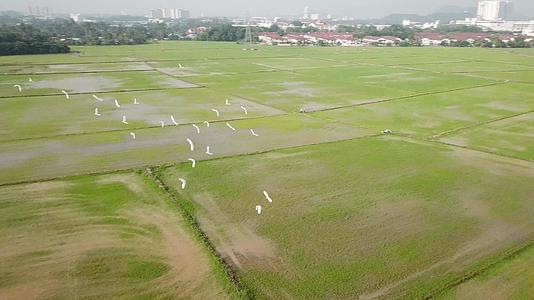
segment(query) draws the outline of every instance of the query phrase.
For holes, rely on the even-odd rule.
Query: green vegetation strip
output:
[[[217,274],[221,279],[226,279],[225,287],[230,294],[235,295],[242,299],[253,299],[255,298],[251,290],[240,284],[239,277],[236,271],[231,268],[221,257],[205,233],[201,229],[199,224],[194,214],[194,208],[192,204],[176,193],[174,189],[165,184],[161,178],[161,173],[163,168],[157,167],[155,168],[147,168],[143,174],[148,178],[154,181],[159,188],[170,198],[176,203],[195,237],[210,254],[210,260],[214,266]]]

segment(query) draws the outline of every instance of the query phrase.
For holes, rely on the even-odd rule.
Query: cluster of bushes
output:
[[[15,25],[13,26],[4,26],[0,27],[0,55],[10,55],[33,54],[65,53],[70,52],[70,48],[64,43],[58,41],[52,37],[28,25]]]

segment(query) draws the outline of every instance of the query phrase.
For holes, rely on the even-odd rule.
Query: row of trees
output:
[[[494,48],[534,48],[534,41],[528,41],[528,42],[521,38],[518,38],[512,41],[505,42],[497,39],[488,41],[486,40],[481,40],[475,41],[471,43],[467,41],[453,41],[449,43],[442,42],[441,46],[450,47],[471,47]]]
[[[10,55],[33,54],[66,53],[70,52],[70,48],[66,44],[59,41],[52,36],[32,26],[22,24],[10,26],[5,25],[0,28],[0,55]]]

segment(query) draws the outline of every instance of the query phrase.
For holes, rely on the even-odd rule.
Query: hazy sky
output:
[[[208,16],[242,16],[248,14],[252,16],[260,16],[287,15],[300,14],[305,6],[309,6],[311,10],[341,16],[347,15],[359,18],[370,18],[383,16],[393,13],[409,13],[428,14],[445,5],[476,6],[477,0],[190,0],[186,1],[180,0],[153,0],[147,1],[129,0],[0,0],[0,10],[10,10],[27,11],[28,5],[48,6],[52,12],[61,13],[75,12],[88,13],[118,13],[123,12],[131,14],[147,14],[150,9],[162,7],[173,7],[191,10],[193,16],[197,16],[203,13]],[[517,12],[530,16],[534,16],[534,0],[514,0]]]

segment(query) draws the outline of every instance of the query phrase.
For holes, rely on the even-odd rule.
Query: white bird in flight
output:
[[[164,121],[160,121],[160,122],[162,129],[165,125]]]
[[[126,117],[124,114],[122,117],[122,123],[124,124],[128,124],[127,119],[126,121]]]
[[[228,123],[225,124],[233,131],[237,130],[233,127],[233,126]]]
[[[209,128],[210,127],[210,123],[208,121],[204,121],[204,124]]]
[[[114,98],[115,106],[118,108],[122,107],[121,106],[116,98],[115,100]]]
[[[248,115],[248,113],[247,109],[243,106],[241,106],[241,109],[244,111],[245,115]]]
[[[101,116],[101,114],[99,112],[98,108],[95,108],[95,113],[94,111],[95,116]]]
[[[20,91],[18,92],[22,92],[22,86],[17,84],[16,85],[12,86],[18,89]]]
[[[95,95],[92,95],[93,98],[99,101],[103,101],[104,100]]]
[[[225,103],[225,105],[231,105],[228,98],[226,98]]]
[[[136,137],[135,133],[131,132],[130,133],[130,134],[135,141]]]
[[[138,100],[136,99],[138,98],[134,98],[134,104],[137,105],[139,104]]]
[[[256,205],[255,209],[258,215],[260,215],[262,211],[262,206],[260,205]]]
[[[195,168],[196,164],[196,160],[192,158],[187,159],[190,161],[191,161],[192,165],[192,168]]]
[[[196,129],[198,135],[199,133],[200,135],[200,128],[195,124],[191,125]]]
[[[181,183],[181,188],[182,190],[185,189],[186,185],[186,180],[181,178],[179,178],[179,180]]]
[[[263,193],[267,201],[269,201],[271,204],[273,200],[272,200],[267,192],[268,191],[263,191]]]
[[[210,150],[210,146],[207,146],[206,149],[206,154],[211,155],[213,155],[212,151],[211,153]]]
[[[34,80],[30,77],[29,76],[28,82],[32,83],[33,81]]]
[[[194,144],[192,140],[188,138],[187,139],[188,144],[189,142],[190,147],[190,151],[194,151]]]
[[[217,117],[221,116],[220,115],[218,110],[216,109],[211,109],[211,111],[215,112]]]
[[[62,92],[65,96],[67,100],[71,98],[70,97],[68,93],[64,90],[62,90]]]
[[[180,69],[184,69],[184,67],[180,64],[178,64]]]
[[[173,115],[170,116],[172,117],[170,117],[173,124],[177,126],[178,126],[178,124],[175,120]]]
[[[250,131],[253,136],[258,137],[259,135],[255,133],[256,132],[252,129],[250,129]]]

